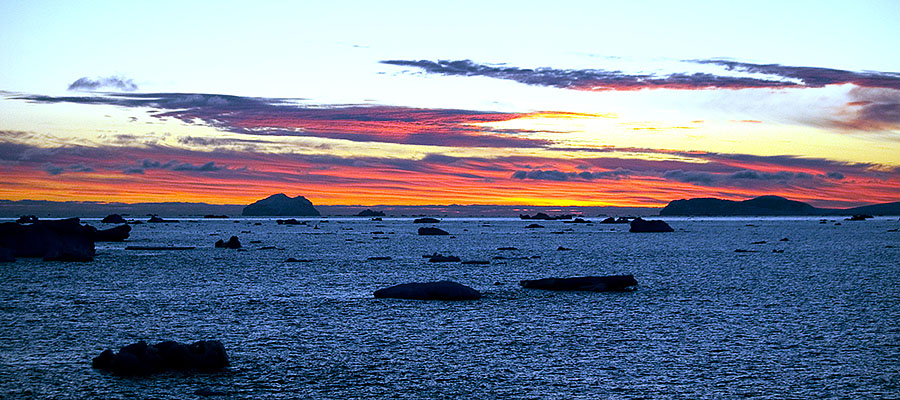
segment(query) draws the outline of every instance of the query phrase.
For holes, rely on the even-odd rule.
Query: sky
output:
[[[771,193],[826,208],[900,201],[900,28],[900,3],[889,1],[830,2],[816,1],[723,3],[710,1],[560,2],[331,2],[134,2],[0,1],[0,199],[120,202],[180,201],[243,205],[274,193],[305,196],[315,204],[378,205],[472,204],[598,206],[660,206],[680,198],[711,197],[740,200]]]

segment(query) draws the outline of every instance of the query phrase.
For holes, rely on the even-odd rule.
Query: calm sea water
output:
[[[625,225],[581,225],[550,221],[541,229],[523,229],[530,222],[511,219],[446,219],[437,225],[455,236],[418,236],[410,218],[375,221],[364,219],[310,219],[310,226],[278,226],[272,219],[201,220],[135,226],[128,243],[99,243],[94,263],[64,263],[25,259],[0,265],[0,398],[196,398],[193,391],[204,388],[228,393],[220,398],[593,398],[629,399],[816,398],[900,398],[900,235],[897,217],[865,221],[820,224],[817,219],[667,219],[677,232],[665,234],[631,234]],[[116,349],[139,340],[191,342],[202,339],[221,339],[230,354],[231,368],[214,374],[171,373],[145,378],[117,377],[91,369],[90,360],[106,347]],[[642,286],[633,293],[546,292],[519,288],[518,281],[548,276],[633,274]],[[374,290],[399,283],[451,279],[485,292],[483,299],[469,302],[428,302],[372,298]],[[495,256],[523,259],[495,260],[489,265],[427,262],[421,255],[438,252],[468,260],[489,260]],[[125,251],[125,245],[198,246],[190,251]],[[213,241],[238,235],[247,251],[213,249]],[[287,257],[312,260],[305,263],[284,263]],[[390,261],[368,261],[372,256],[391,256]],[[516,246],[516,251],[497,251],[497,247]],[[734,253],[734,249],[759,250],[754,253]]]

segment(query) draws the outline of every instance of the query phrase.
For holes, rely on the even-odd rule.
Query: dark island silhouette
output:
[[[242,212],[242,216],[320,216],[320,214],[309,200],[302,196],[291,198],[282,193],[279,193],[253,203],[245,207]]]
[[[682,199],[673,201],[660,211],[659,215],[664,216],[813,216],[836,215],[879,214],[895,215],[900,214],[900,202],[880,204],[844,209],[835,209],[817,208],[807,203],[791,200],[778,196],[768,195],[742,201],[737,201],[709,198]]]
[[[386,216],[384,212],[382,211],[376,211],[371,209],[367,209],[365,210],[360,212],[356,214],[355,215],[355,216],[364,217],[384,217]]]

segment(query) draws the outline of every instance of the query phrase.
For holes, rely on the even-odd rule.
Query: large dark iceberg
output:
[[[439,281],[437,282],[413,283],[402,284],[378,290],[374,292],[374,297],[379,298],[392,298],[422,300],[446,300],[450,301],[471,300],[476,300],[481,297],[481,293],[473,288],[451,281]]]
[[[97,232],[95,228],[80,224],[79,218],[61,220],[39,221],[26,225],[15,223],[0,223],[0,248],[8,249],[13,257],[40,257],[48,261],[92,261],[95,253],[94,244]]]
[[[242,216],[320,216],[319,211],[315,209],[311,202],[302,196],[291,198],[281,193],[279,193],[253,203],[243,208]]]
[[[111,228],[103,230],[96,230],[94,237],[94,242],[114,242],[123,241],[130,236],[131,226],[124,224],[126,225],[121,225]]]

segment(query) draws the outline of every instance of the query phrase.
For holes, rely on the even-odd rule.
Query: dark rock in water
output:
[[[558,246],[557,251],[566,251],[571,250],[573,249],[561,246]]]
[[[178,220],[166,220],[155,215],[152,215],[150,219],[146,222],[153,223],[177,223],[180,221]]]
[[[755,245],[759,244],[765,244],[768,242],[766,241],[757,241],[750,243]]]
[[[524,280],[520,281],[520,285],[525,288],[559,291],[592,291],[599,292],[622,291],[629,291],[639,284],[632,275],[614,275],[612,276],[593,276],[566,278],[548,278],[536,280]]]
[[[531,224],[525,227],[527,229],[541,228],[544,228],[544,226],[537,224]]]
[[[591,223],[592,221],[581,219],[583,218],[575,218],[574,220],[568,221],[564,221],[564,223],[582,223],[586,224],[587,223]]]
[[[425,218],[420,218],[414,219],[413,223],[438,223],[441,221],[439,220],[434,218],[428,217],[423,217]]]
[[[431,256],[428,261],[431,262],[460,262],[461,260],[459,257],[455,256],[444,256],[440,254],[436,254],[432,256]]]
[[[601,221],[600,222],[600,223],[607,224],[625,224],[630,222],[629,218],[623,217],[619,217],[618,219],[611,217],[607,217],[607,218]]]
[[[384,220],[380,217],[374,217],[369,220],[373,221],[380,221]]]
[[[369,209],[360,212],[356,214],[356,216],[363,217],[382,217],[386,216],[384,212],[382,211],[377,211]]]
[[[760,251],[755,250],[737,249],[735,249],[734,252],[737,253],[756,253]]]
[[[670,227],[667,223],[661,220],[644,220],[640,218],[635,218],[631,223],[629,232],[674,232],[674,229]]]
[[[101,221],[101,223],[118,224],[124,224],[128,222],[120,215],[118,214],[111,214],[104,217]]]
[[[438,228],[430,227],[423,227],[418,229],[418,235],[449,235],[449,233],[448,232]]]
[[[297,225],[306,224],[295,219],[291,218],[291,219],[282,220],[280,219],[276,220],[276,223],[280,225]]]
[[[203,216],[203,218],[208,219],[226,219],[229,217],[226,215],[220,215],[208,214]]]
[[[283,262],[290,263],[301,263],[312,262],[312,260],[306,259],[298,259],[291,257],[287,259]]]
[[[775,253],[784,253],[784,250],[782,249],[773,249],[772,252]]]
[[[124,250],[192,250],[196,248],[193,246],[127,246]]]
[[[514,247],[500,247],[496,249],[499,250],[507,251],[511,250],[518,250],[518,248]]]
[[[124,347],[117,353],[107,349],[92,360],[92,367],[110,372],[116,375],[125,376],[136,376],[149,375],[170,370],[217,370],[227,367],[229,363],[225,349],[220,341],[199,341],[189,345],[170,341],[161,342],[155,345],[150,345],[142,341]]]
[[[875,218],[871,215],[865,214],[856,214],[851,217],[847,218],[844,219],[847,221],[866,221],[864,220]]]
[[[314,207],[311,202],[302,196],[291,198],[281,193],[279,193],[253,203],[245,207],[242,212],[242,216],[319,216],[320,214]]]
[[[220,239],[215,244],[215,248],[220,248],[237,249],[241,248],[241,244],[239,240],[236,236],[231,236],[229,240],[226,242]]]
[[[472,260],[470,261],[463,261],[462,264],[465,265],[489,265],[491,261],[483,260]]]
[[[779,240],[782,242],[786,242],[790,240],[786,237]]]
[[[6,248],[12,251],[14,257],[40,257],[48,261],[92,261],[94,256],[94,243],[96,228],[80,224],[79,218],[73,218],[62,220],[38,221],[27,225],[23,225],[16,223],[0,223],[0,248]]]
[[[374,298],[392,298],[422,300],[446,300],[450,301],[475,300],[481,298],[481,293],[473,288],[450,281],[440,281],[438,282],[414,283],[402,284],[378,290],[374,292]]]
[[[38,217],[34,215],[24,215],[26,216],[21,216],[17,219],[16,223],[23,224],[29,224],[38,222]]]
[[[573,216],[570,214],[565,215],[551,216],[542,212],[537,212],[534,216],[530,216],[526,214],[520,214],[520,219],[525,220],[570,220]]]
[[[14,252],[10,249],[2,247],[0,247],[0,262],[14,262],[15,260],[15,256]]]
[[[94,236],[94,242],[110,242],[123,241],[129,237],[132,227],[126,224],[127,225],[122,225],[112,228],[104,230],[97,230]]]

